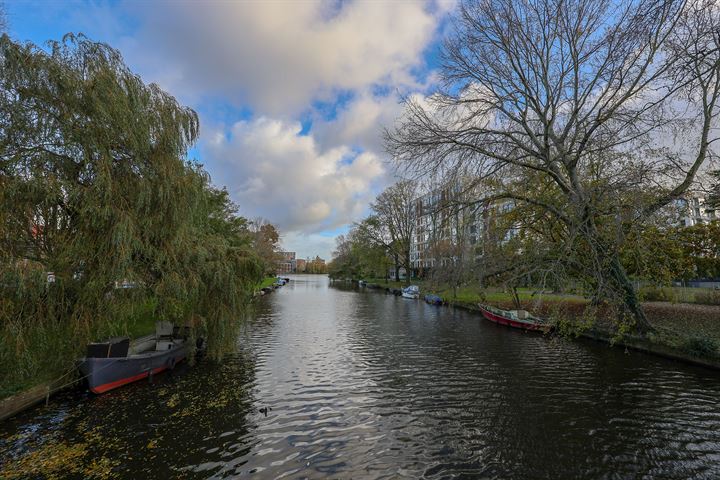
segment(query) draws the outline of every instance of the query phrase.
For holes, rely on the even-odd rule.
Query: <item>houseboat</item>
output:
[[[115,337],[104,342],[92,343],[87,346],[86,356],[78,361],[79,370],[86,379],[90,390],[94,393],[100,394],[130,383],[137,381],[173,368],[188,356],[188,347],[185,338],[176,334],[174,326],[168,322],[158,322],[156,326],[156,333],[136,340],[131,343],[128,337]]]

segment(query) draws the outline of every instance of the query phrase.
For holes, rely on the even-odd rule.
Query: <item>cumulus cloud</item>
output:
[[[432,79],[422,55],[435,39],[445,14],[454,6],[454,0],[382,1],[325,1],[321,0],[236,2],[142,2],[127,0],[81,11],[75,23],[121,49],[131,67],[201,113],[200,159],[218,185],[226,185],[246,217],[263,216],[280,227],[286,246],[304,256],[302,245],[328,253],[334,241],[327,234],[366,215],[369,202],[389,181],[383,167],[382,126],[390,126],[402,112],[398,95],[425,90]],[[311,130],[302,135],[299,118],[312,120]]]
[[[283,234],[281,239],[283,247],[289,251],[296,251],[298,258],[305,258],[309,257],[313,258],[317,255],[326,260],[330,259],[336,244],[335,240],[332,236],[317,234],[306,234],[294,232],[288,232],[287,234]]]
[[[350,145],[374,152],[383,152],[382,131],[384,127],[393,125],[396,120],[402,116],[403,110],[397,91],[387,95],[373,95],[367,91],[360,94],[339,111],[336,117],[331,120],[318,119],[312,127],[318,140],[322,145],[327,147],[340,144]]]
[[[411,69],[419,64],[422,52],[432,39],[439,17],[449,7],[447,2],[329,2],[310,0],[290,2],[212,2],[213,8],[200,8],[192,2],[160,2],[149,8],[143,3],[142,15],[146,18],[139,45],[153,45],[153,53],[145,52],[149,64],[162,55],[161,67],[156,73],[171,91],[212,90],[268,114],[277,116],[304,110],[313,99],[331,99],[339,91],[361,89],[376,83],[412,85],[415,81]],[[170,76],[162,73],[167,64],[172,64]]]
[[[243,213],[250,216],[260,216],[270,219],[284,231],[311,233],[335,228],[357,219],[363,212],[371,197],[372,185],[383,176],[383,166],[376,154],[369,152],[358,152],[344,145],[322,150],[312,135],[300,135],[301,123],[262,117],[254,120],[237,122],[230,129],[217,129],[202,146],[202,152],[215,181],[226,185]]]

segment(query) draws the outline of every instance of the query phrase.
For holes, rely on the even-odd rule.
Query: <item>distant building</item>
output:
[[[388,269],[388,278],[393,281],[398,281],[405,280],[406,276],[406,271],[404,267],[400,267],[398,270],[399,276],[399,278],[396,278],[396,272],[394,267],[392,267]]]
[[[457,246],[461,244],[468,248],[472,248],[483,240],[483,234],[487,227],[489,208],[483,205],[474,205],[470,207],[458,208],[465,202],[467,194],[460,185],[457,185],[436,189],[416,199],[414,207],[415,225],[410,247],[410,257],[412,269],[415,274],[434,268],[439,256],[454,254],[447,250],[449,245]]]
[[[279,259],[277,263],[277,273],[293,273],[295,270],[296,252],[279,252],[278,255]]]
[[[325,260],[317,256],[312,260],[308,259],[306,262],[306,273],[327,273],[327,268]]]
[[[517,225],[498,226],[497,218],[515,208],[513,201],[503,200],[488,202],[477,202],[476,198],[481,198],[487,193],[481,191],[482,186],[468,186],[459,182],[453,185],[436,189],[416,199],[414,205],[415,225],[410,247],[411,276],[423,276],[425,271],[431,270],[445,262],[453,262],[464,256],[476,257],[482,255],[488,242],[503,244],[520,233]]]
[[[326,261],[318,256],[313,259],[309,257],[306,259],[296,258],[296,252],[279,252],[278,254],[277,269],[276,267],[277,273],[327,273]]]
[[[679,218],[678,222],[680,226],[688,227],[699,224],[704,224],[718,219],[715,208],[707,206],[705,197],[699,194],[694,193],[690,193],[683,198],[679,199],[675,202]]]

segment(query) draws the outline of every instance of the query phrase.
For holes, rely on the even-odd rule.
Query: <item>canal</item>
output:
[[[220,366],[205,362],[158,377],[153,384],[141,382],[101,396],[71,391],[54,398],[48,407],[37,408],[0,424],[0,472],[48,472],[80,478],[109,471],[121,478],[484,478],[589,478],[720,478],[720,377],[716,372],[589,342],[554,339],[497,326],[466,312],[330,283],[325,276],[296,276],[287,286],[260,301],[253,319],[247,322],[238,341],[239,351]]]

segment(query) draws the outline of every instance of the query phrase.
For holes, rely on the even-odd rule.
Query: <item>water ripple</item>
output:
[[[717,373],[590,342],[553,339],[498,327],[466,312],[436,307],[383,294],[330,287],[324,277],[301,276],[261,302],[255,319],[246,323],[238,341],[239,351],[220,366],[206,363],[170,376],[159,376],[156,385],[136,384],[101,397],[65,395],[47,409],[26,414],[1,427],[0,462],[18,457],[31,441],[88,442],[92,460],[103,457],[119,463],[115,471],[126,478],[165,477],[171,472],[185,478],[428,478],[542,478],[605,479],[630,478],[720,478],[720,383]],[[95,427],[104,441],[89,442],[86,431]]]

